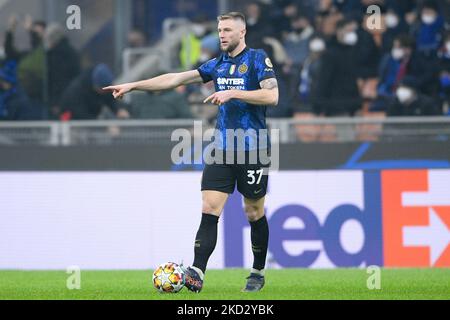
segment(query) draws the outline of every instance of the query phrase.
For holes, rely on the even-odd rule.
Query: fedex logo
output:
[[[270,176],[269,191],[266,203],[266,213],[269,221],[270,231],[269,251],[276,264],[281,267],[359,267],[365,265],[382,265],[383,261],[382,250],[382,228],[380,198],[380,181],[378,172],[346,171],[310,171],[306,172],[279,172]],[[234,194],[227,202],[224,213],[225,243],[225,267],[246,267],[252,256],[248,237],[245,240],[245,234],[249,232],[248,223],[242,208],[242,201],[239,195]]]
[[[441,266],[450,266],[450,171],[440,170],[420,170],[418,171],[343,171],[279,173],[279,176],[271,176],[270,191],[267,198],[266,209],[270,227],[271,236],[269,250],[274,261],[281,267],[360,267],[368,265],[382,265],[394,267]],[[250,246],[249,239],[245,234],[249,229],[242,207],[241,197],[235,194],[230,199],[225,209],[224,219],[225,235],[225,267],[242,267],[251,260],[251,251],[245,249]]]
[[[383,246],[386,266],[395,267],[450,267],[450,261],[450,170],[422,170],[406,171],[385,171],[381,173],[383,188],[382,194],[383,214]]]

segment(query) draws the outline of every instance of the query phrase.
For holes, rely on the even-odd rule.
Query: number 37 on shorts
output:
[[[250,185],[254,185],[255,183],[259,185],[260,184],[264,173],[264,169],[261,169],[257,170],[247,170],[247,175],[249,179],[247,183]]]
[[[250,169],[246,168],[245,172],[246,176],[246,181],[245,186],[240,185],[239,177],[238,179],[238,190],[247,198],[253,199],[257,199],[261,198],[265,196],[267,192],[268,176],[268,168],[259,167],[261,168],[255,168]]]
[[[203,173],[202,182],[202,191],[209,190],[219,191],[230,194],[234,192],[236,185],[238,190],[245,198],[252,199],[259,199],[264,197],[267,193],[268,177],[268,172],[269,168],[261,165],[228,165],[224,164],[222,165],[214,164],[212,165],[206,165]]]

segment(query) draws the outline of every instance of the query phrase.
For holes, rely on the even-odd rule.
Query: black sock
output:
[[[208,260],[215,248],[217,241],[217,227],[219,219],[218,217],[213,215],[204,213],[202,217],[201,223],[196,237],[195,244],[195,257],[194,261],[193,266],[199,268],[204,273],[205,273]]]
[[[269,229],[268,222],[266,216],[265,216],[259,220],[254,222],[250,222],[251,230],[251,235],[252,249],[254,257],[254,261],[253,268],[260,271],[265,268],[266,258],[268,249],[269,233]]]

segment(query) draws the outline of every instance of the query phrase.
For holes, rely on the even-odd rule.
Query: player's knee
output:
[[[246,204],[244,209],[246,214],[249,221],[252,222],[259,220],[262,216],[259,206],[251,204]]]
[[[202,210],[203,213],[218,215],[220,214],[222,209],[220,204],[216,203],[213,201],[203,201]]]

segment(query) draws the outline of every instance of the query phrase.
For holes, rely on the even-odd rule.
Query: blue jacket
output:
[[[420,51],[426,51],[437,50],[441,43],[442,39],[442,35],[444,28],[444,24],[445,22],[442,16],[438,16],[438,17],[434,23],[429,25],[422,23],[419,28],[417,32],[416,38],[417,44],[417,49]]]

